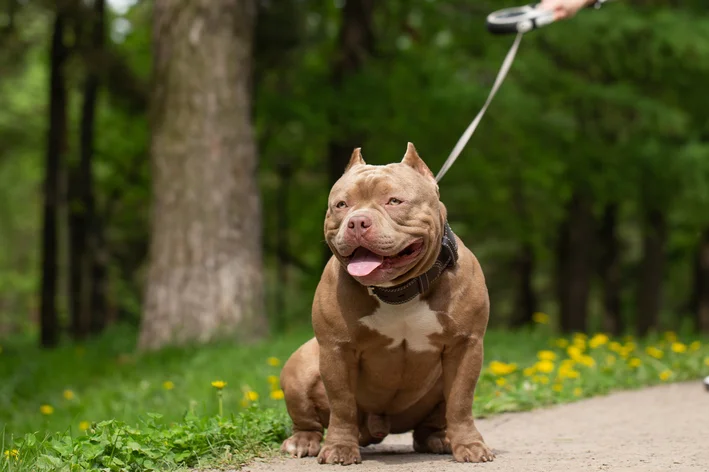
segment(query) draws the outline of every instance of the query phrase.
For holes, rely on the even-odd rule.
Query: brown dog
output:
[[[409,142],[403,162],[384,166],[367,166],[356,148],[344,174],[331,190],[324,228],[327,242],[333,253],[315,293],[312,316],[315,337],[299,348],[285,364],[281,377],[287,408],[294,424],[293,435],[282,444],[282,450],[297,457],[318,455],[318,462],[348,464],[361,462],[359,447],[380,442],[387,434],[413,431],[415,451],[452,454],[460,462],[487,462],[495,458],[475,426],[472,411],[473,395],[483,362],[483,339],[488,322],[489,302],[484,276],[477,259],[450,230],[434,176]],[[322,449],[319,445],[326,427],[327,435]]]

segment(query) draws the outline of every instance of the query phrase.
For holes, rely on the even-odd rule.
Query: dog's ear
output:
[[[366,163],[362,157],[361,152],[361,148],[356,148],[353,152],[347,165],[345,169],[345,173],[349,171],[353,167],[361,165],[366,165]]]
[[[407,145],[407,150],[405,155],[402,161],[402,163],[411,167],[419,173],[425,177],[430,178],[435,181],[435,177],[432,172],[425,163],[419,156],[413,144],[410,141]]]

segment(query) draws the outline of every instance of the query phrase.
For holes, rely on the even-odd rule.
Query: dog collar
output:
[[[444,225],[444,230],[439,254],[433,266],[423,274],[415,278],[396,286],[390,287],[370,287],[370,292],[374,295],[381,301],[388,304],[396,305],[405,303],[428,291],[431,285],[448,267],[452,267],[456,265],[458,258],[458,250],[455,236],[447,222]]]

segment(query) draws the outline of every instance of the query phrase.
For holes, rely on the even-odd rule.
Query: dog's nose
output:
[[[372,224],[371,218],[365,215],[358,215],[350,218],[348,222],[348,229],[358,235],[364,234],[371,226]]]

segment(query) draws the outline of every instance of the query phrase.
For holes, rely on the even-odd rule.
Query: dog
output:
[[[402,162],[379,167],[365,164],[360,148],[355,149],[342,177],[331,188],[324,226],[325,239],[333,254],[326,266],[316,290],[312,308],[312,323],[315,336],[293,353],[284,366],[280,378],[288,412],[293,422],[293,434],[282,443],[282,451],[295,457],[316,456],[319,463],[348,465],[361,462],[360,447],[381,442],[386,435],[413,431],[413,448],[420,453],[452,454],[458,462],[488,462],[496,457],[475,426],[472,410],[474,393],[483,363],[483,341],[489,318],[489,297],[482,269],[476,258],[450,228],[435,178],[410,142]],[[322,448],[323,430],[328,429]]]

